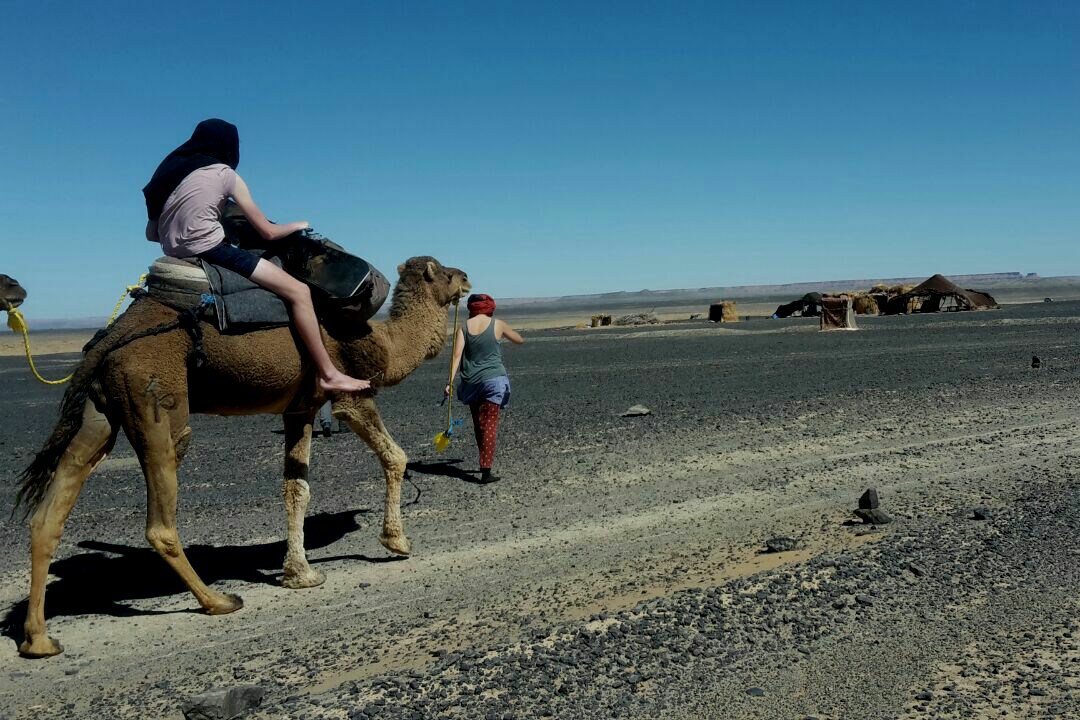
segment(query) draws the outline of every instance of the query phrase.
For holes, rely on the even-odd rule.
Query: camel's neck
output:
[[[385,371],[385,385],[397,384],[426,360],[435,357],[445,345],[448,308],[436,306],[432,303],[421,303],[409,307],[391,316],[384,325],[390,345],[389,364]]]

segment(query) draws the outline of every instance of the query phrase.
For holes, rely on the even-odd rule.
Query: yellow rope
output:
[[[449,391],[447,407],[448,423],[448,429],[452,427],[452,405],[454,390],[452,383],[453,379],[454,363],[454,357],[456,353],[456,335],[459,323],[459,305],[460,301],[455,301],[454,323],[448,377],[448,381]]]
[[[127,296],[144,286],[147,279],[148,273],[143,273],[139,278],[136,284],[126,286],[124,291],[119,298],[109,319],[105,326],[107,327],[115,321],[119,314],[122,304]]]
[[[459,323],[459,297],[455,301],[454,326],[452,340],[448,378],[447,413],[447,429],[435,435],[434,442],[437,452],[443,452],[449,447],[454,423],[452,415],[453,391],[452,383],[454,367],[454,356],[456,352],[456,339]]]
[[[6,305],[5,309],[8,314],[7,325],[11,330],[22,334],[26,359],[35,378],[42,383],[49,385],[58,385],[66,383],[73,377],[74,372],[66,377],[56,380],[48,380],[39,373],[35,365],[31,351],[28,325],[24,315],[16,308]],[[112,324],[118,316],[122,305],[125,299],[129,294],[142,287],[145,282],[147,274],[141,275],[137,284],[127,286],[117,302],[107,323],[106,327]]]

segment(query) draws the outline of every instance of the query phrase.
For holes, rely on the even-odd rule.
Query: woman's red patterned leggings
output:
[[[491,469],[495,452],[497,431],[500,413],[500,408],[498,404],[486,401],[470,403],[474,431],[479,452],[480,469]]]

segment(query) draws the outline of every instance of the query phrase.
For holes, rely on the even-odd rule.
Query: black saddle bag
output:
[[[272,243],[266,242],[253,227],[237,205],[230,201],[222,214],[221,221],[229,242],[247,250],[264,250],[263,256],[267,259],[278,258],[286,271],[307,284],[313,289],[313,298],[320,315],[335,316],[347,322],[359,322],[369,320],[381,308],[389,295],[390,285],[385,276],[364,260],[345,251],[342,247],[310,230],[302,231]]]

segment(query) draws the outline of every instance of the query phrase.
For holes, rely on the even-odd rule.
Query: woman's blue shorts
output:
[[[260,259],[257,255],[223,241],[218,245],[196,256],[218,266],[223,267],[239,274],[249,279],[254,271]]]

